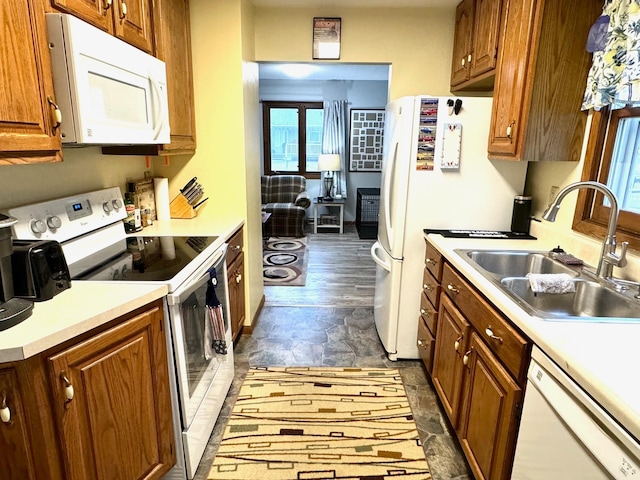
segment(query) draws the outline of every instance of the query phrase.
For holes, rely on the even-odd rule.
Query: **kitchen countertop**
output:
[[[432,245],[507,317],[517,326],[542,350],[552,359],[638,440],[640,435],[640,378],[637,374],[638,357],[637,350],[640,343],[640,323],[606,323],[588,320],[574,321],[548,321],[529,315],[495,285],[457,254],[454,249],[495,249],[548,251],[557,245],[552,242],[540,240],[474,239],[445,238],[440,235],[428,234],[427,238]]]
[[[167,285],[160,284],[129,284],[77,281],[72,281],[72,287],[60,293],[48,301],[35,303],[32,315],[20,323],[6,330],[0,332],[0,363],[23,360],[46,350],[160,298],[168,293]],[[217,242],[221,244],[227,240],[245,223],[241,220],[229,218],[218,221],[199,221],[197,216],[195,219],[185,220],[158,221],[134,235],[153,236],[165,235],[184,236],[218,236]]]

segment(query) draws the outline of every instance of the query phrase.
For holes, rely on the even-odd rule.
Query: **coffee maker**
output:
[[[11,226],[17,222],[14,218],[0,213],[0,331],[7,329],[21,322],[32,314],[33,306],[33,302],[20,298],[14,297],[12,258],[13,249],[11,231]]]

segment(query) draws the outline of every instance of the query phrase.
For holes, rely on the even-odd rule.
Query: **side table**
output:
[[[339,229],[339,233],[342,234],[343,232],[344,208],[345,204],[345,199],[335,199],[332,201],[326,201],[321,198],[315,198],[313,202],[314,214],[314,233],[318,233],[318,230],[327,229]],[[318,209],[319,205],[320,207],[337,208],[339,216],[338,224],[329,224],[319,225]]]

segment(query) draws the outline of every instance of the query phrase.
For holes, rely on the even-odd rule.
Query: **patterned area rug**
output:
[[[241,479],[282,480],[338,479],[345,480],[389,480],[401,478],[420,480],[431,478],[399,372],[395,369],[379,368],[361,368],[268,367],[250,369],[242,386],[208,478],[219,480]]]
[[[304,286],[306,279],[307,260],[306,249],[306,237],[300,238],[285,238],[271,237],[265,244],[263,248],[263,278],[265,286],[272,286],[276,285],[281,286]]]

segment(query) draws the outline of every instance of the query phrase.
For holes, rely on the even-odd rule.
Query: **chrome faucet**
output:
[[[616,254],[616,234],[619,212],[618,201],[615,195],[606,185],[593,181],[579,181],[565,187],[560,191],[542,216],[546,221],[554,222],[561,203],[565,196],[571,191],[582,188],[588,188],[593,189],[602,193],[606,196],[610,203],[610,213],[607,230],[607,235],[603,242],[600,258],[595,272],[595,276],[609,281],[612,278],[613,266],[623,267],[627,264],[626,255],[628,242],[621,243],[621,250],[620,254]]]

